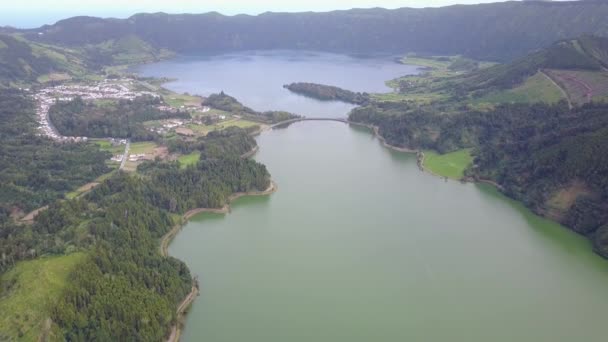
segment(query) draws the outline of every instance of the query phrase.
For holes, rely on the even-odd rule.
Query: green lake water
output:
[[[186,262],[192,273],[199,276],[202,294],[194,303],[188,316],[182,341],[231,342],[512,341],[607,341],[608,263],[593,253],[586,239],[535,215],[488,186],[447,181],[418,170],[415,156],[396,152],[383,147],[367,130],[335,122],[304,122],[264,133],[257,138],[260,149],[255,158],[267,166],[280,190],[269,197],[253,197],[238,199],[229,215],[201,215],[192,219],[171,244],[169,254]],[[414,67],[395,64],[392,58],[358,58],[320,52],[244,52],[232,55],[188,57],[143,66],[137,71],[148,76],[164,76],[178,80],[167,85],[173,90],[206,95],[223,90],[255,109],[284,109],[310,116],[344,117],[353,106],[337,102],[321,102],[294,95],[282,88],[283,84],[299,81],[333,84],[359,91],[388,91],[383,80],[417,71]]]
[[[338,123],[302,122],[287,128],[264,133],[258,139],[260,151],[254,158],[267,165],[280,189],[269,197],[251,197],[238,200],[229,215],[200,215],[187,224],[171,245],[170,254],[184,261],[200,279],[201,293],[187,318],[183,341],[349,341],[605,341],[605,313],[608,307],[608,263],[592,253],[585,239],[555,224],[535,216],[518,204],[505,198],[490,187],[444,180],[419,171],[414,156],[385,149],[368,131]]]

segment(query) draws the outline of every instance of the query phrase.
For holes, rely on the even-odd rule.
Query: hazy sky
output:
[[[485,2],[497,2],[492,0],[339,0],[243,0],[237,1],[221,0],[60,0],[0,0],[0,26],[9,25],[20,27],[33,27],[52,23],[60,19],[71,16],[80,15],[126,17],[139,12],[198,13],[216,11],[229,15],[242,13],[257,14],[267,11],[325,11],[339,9],[379,7],[391,8],[406,7],[435,7],[456,4],[471,4]]]

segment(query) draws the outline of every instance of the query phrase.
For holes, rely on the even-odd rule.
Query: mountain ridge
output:
[[[305,49],[348,52],[371,51],[402,53],[410,51],[440,54],[460,54],[479,59],[506,61],[521,56],[558,40],[589,34],[608,36],[608,25],[603,18],[608,17],[608,3],[592,2],[505,2],[501,3],[470,5],[457,5],[439,8],[359,9],[326,12],[264,13],[256,16],[246,15],[227,16],[214,12],[199,14],[136,14],[126,19],[104,19],[92,17],[74,17],[35,29],[19,31],[29,39],[53,44],[72,45],[99,44],[105,41],[133,34],[152,46],[180,53],[258,49]]]

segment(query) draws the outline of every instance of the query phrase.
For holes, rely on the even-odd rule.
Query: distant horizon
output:
[[[445,7],[455,5],[472,5],[486,3],[505,2],[492,0],[433,0],[429,1],[415,0],[351,0],[344,6],[344,2],[332,1],[311,0],[305,1],[279,2],[271,0],[259,1],[254,4],[234,2],[227,4],[218,0],[205,1],[205,5],[192,0],[173,0],[170,5],[158,0],[144,0],[119,6],[100,0],[58,0],[53,3],[53,7],[42,13],[38,11],[32,13],[31,8],[45,8],[46,2],[42,0],[23,0],[18,3],[0,5],[0,26],[7,26],[24,29],[35,28],[45,25],[51,25],[61,20],[74,17],[83,16],[123,19],[142,13],[154,13],[163,12],[169,14],[200,14],[215,12],[228,16],[243,15],[258,15],[269,12],[278,13],[321,12],[328,12],[338,10],[381,8],[387,9],[408,8]]]

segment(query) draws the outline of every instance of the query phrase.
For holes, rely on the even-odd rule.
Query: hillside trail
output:
[[[564,88],[563,88],[554,80],[543,70],[539,70],[540,73],[545,77],[556,87],[560,90],[563,96],[566,100],[568,104],[569,109],[571,110],[573,109],[573,105],[568,94],[565,90]]]

